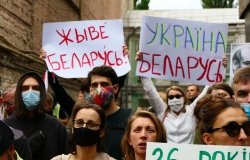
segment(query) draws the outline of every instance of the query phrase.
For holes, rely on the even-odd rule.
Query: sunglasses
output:
[[[170,95],[169,94],[168,99],[174,99],[174,98],[178,99],[182,97],[183,96],[178,94],[176,95]]]
[[[231,122],[230,122],[226,125],[220,128],[215,128],[210,130],[210,133],[212,133],[221,129],[225,130],[227,134],[231,137],[235,137],[239,136],[241,128],[242,128],[247,136],[250,136],[250,121],[247,121],[245,122],[241,125],[240,126],[237,122],[233,121]]]

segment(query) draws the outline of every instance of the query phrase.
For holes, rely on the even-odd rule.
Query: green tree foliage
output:
[[[233,4],[234,0],[202,0],[202,4],[203,8],[233,8],[234,6]]]
[[[150,0],[134,0],[134,8],[138,10],[148,10],[149,8],[149,4]]]

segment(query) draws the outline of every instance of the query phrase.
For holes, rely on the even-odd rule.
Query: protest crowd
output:
[[[200,90],[200,83],[195,84],[194,80],[184,91],[183,87],[174,85],[166,88],[164,100],[157,90],[152,79],[160,77],[139,75],[142,87],[152,110],[138,109],[137,111],[119,106],[117,99],[129,72],[122,75],[117,72],[116,65],[112,65],[112,56],[119,56],[107,51],[103,57],[108,57],[103,64],[93,66],[86,75],[79,87],[79,91],[75,97],[70,96],[56,78],[62,73],[53,72],[49,66],[47,76],[52,92],[47,91],[45,82],[41,75],[33,71],[29,71],[23,74],[16,83],[4,89],[2,94],[3,100],[0,107],[0,160],[114,160],[146,160],[146,154],[152,154],[147,149],[149,142],[168,144],[207,145],[244,146],[250,146],[250,67],[239,68],[234,74],[233,80],[231,85],[222,82],[221,78],[217,81],[213,81],[209,73],[214,72],[218,77],[219,69],[223,70],[227,65],[227,59],[221,57],[215,60],[208,61],[203,70],[209,83],[204,83],[203,90]],[[50,51],[44,48],[39,51],[39,58],[45,62],[44,67],[52,63]],[[151,61],[145,59],[146,52],[137,51],[135,58],[139,68]],[[122,49],[122,55],[131,56],[126,45]],[[185,69],[177,57],[176,67],[181,70]],[[103,30],[99,32],[106,38],[110,38],[109,34]],[[168,74],[176,75],[178,69],[171,69]],[[164,65],[169,65],[170,61],[168,56],[165,60]],[[162,154],[159,150],[154,150],[153,155]],[[103,53],[96,52],[88,57],[95,56]],[[81,62],[75,56],[75,65]],[[217,42],[218,49],[223,41]],[[116,57],[116,61],[126,61]],[[211,69],[213,64],[219,68]],[[92,58],[91,65],[97,57]],[[70,75],[66,77],[79,78],[74,76]],[[157,65],[155,60],[152,65]],[[152,73],[157,73],[152,68]],[[147,70],[140,68],[142,72]],[[163,71],[166,75],[169,71]],[[80,67],[84,66],[82,61]]]

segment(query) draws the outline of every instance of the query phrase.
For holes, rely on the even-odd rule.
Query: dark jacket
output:
[[[17,117],[12,116],[5,119],[4,120],[8,125],[14,128],[22,131],[27,138],[29,143],[33,158],[33,160],[49,160],[53,157],[60,154],[66,153],[66,145],[67,135],[65,127],[55,118],[46,114],[41,114],[32,119],[27,119],[26,117],[22,116],[17,118]]]

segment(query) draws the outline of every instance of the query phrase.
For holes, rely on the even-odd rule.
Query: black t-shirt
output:
[[[132,112],[132,110],[130,109],[120,108],[119,110],[112,114],[106,117],[106,125],[105,130],[106,128],[106,133],[104,139],[104,143],[105,151],[112,157],[116,159],[121,160],[123,156],[121,148],[121,141],[126,129],[128,120]]]

